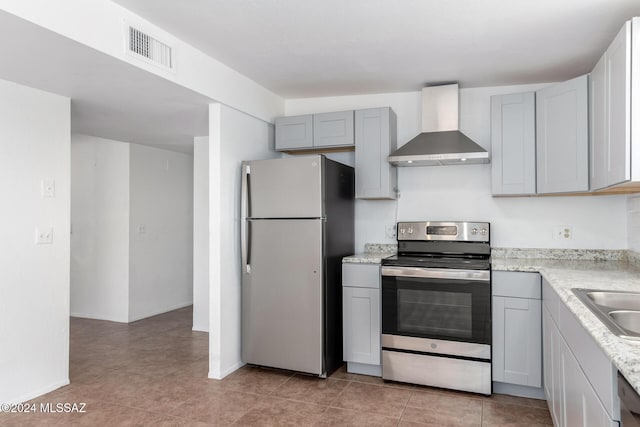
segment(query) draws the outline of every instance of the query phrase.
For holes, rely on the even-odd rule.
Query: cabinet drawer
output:
[[[380,264],[343,264],[342,271],[342,283],[343,287],[360,287],[378,289],[380,288]]]
[[[511,272],[494,271],[492,274],[492,296],[499,296],[519,298],[541,299],[541,277],[539,273]]]

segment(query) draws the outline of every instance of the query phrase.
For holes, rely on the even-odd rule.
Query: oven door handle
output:
[[[463,280],[469,280],[486,282],[490,282],[490,271],[486,270],[468,270],[446,269],[423,268],[417,267],[403,267],[383,266],[381,272],[382,276],[393,277],[427,278],[440,279]]]

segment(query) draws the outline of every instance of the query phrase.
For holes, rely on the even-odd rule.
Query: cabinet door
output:
[[[349,111],[336,112],[317,114],[313,114],[313,147],[329,147],[354,146],[354,110]]]
[[[588,92],[587,75],[542,89],[536,92],[536,114],[537,190],[539,194],[552,193],[577,192],[588,190]]]
[[[627,22],[612,43],[605,53],[606,73],[606,104],[605,111],[606,115],[605,138],[605,186],[609,186],[630,180],[631,176],[631,121],[631,23]]]
[[[561,355],[564,384],[564,425],[568,427],[573,426],[597,427],[604,426],[616,426],[619,424],[611,420],[607,412],[598,398],[591,385],[582,371],[578,362],[565,341],[560,337],[559,344],[559,351]]]
[[[542,345],[541,316],[541,300],[505,297],[493,296],[493,380],[513,384],[535,387],[542,387]]]
[[[388,155],[396,148],[397,135],[395,114],[389,107],[360,110],[355,111],[355,164],[356,186],[356,197],[364,199],[396,199],[397,173],[396,167],[391,165],[387,160]]]
[[[343,356],[345,361],[350,362],[379,365],[381,348],[380,343],[381,326],[380,321],[380,293],[379,289],[348,287],[343,287]]]
[[[491,96],[491,105],[492,195],[536,194],[535,107],[535,92],[515,94]]]
[[[563,389],[560,354],[558,348],[559,332],[548,310],[545,306],[543,309],[543,356],[544,378],[544,390],[550,412],[555,426],[564,426],[563,420],[562,397]]]
[[[605,176],[606,165],[607,161],[606,157],[607,145],[607,121],[606,112],[608,111],[606,98],[607,94],[606,85],[606,65],[605,56],[603,56],[592,71],[589,78],[590,134],[590,189],[595,190],[607,187]]]
[[[282,151],[300,149],[311,149],[313,146],[313,115],[303,115],[301,116],[280,117],[275,120],[275,146],[276,150]]]

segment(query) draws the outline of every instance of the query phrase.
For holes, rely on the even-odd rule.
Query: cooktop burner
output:
[[[398,255],[386,258],[382,260],[382,266],[389,266],[415,267],[426,268],[439,268],[454,269],[477,270],[490,270],[490,262],[489,258],[477,258],[451,257],[435,255]]]

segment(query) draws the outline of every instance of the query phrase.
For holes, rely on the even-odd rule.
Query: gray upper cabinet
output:
[[[339,148],[354,149],[354,110],[346,111],[296,116],[280,117],[275,120],[275,147],[277,151],[315,150],[319,152],[324,149]]]
[[[275,149],[282,151],[300,149],[309,149],[313,148],[313,115],[307,115],[284,117],[277,118],[275,121]]]
[[[354,110],[337,112],[317,114],[313,114],[313,147],[341,147],[354,145]]]
[[[601,58],[592,72],[590,84],[591,124],[591,190],[598,190],[626,182],[632,179],[632,148],[632,99],[634,98],[632,84],[632,60],[638,61],[640,54],[632,55],[632,34],[640,43],[639,27],[640,21],[635,19],[626,23]]]
[[[589,104],[590,122],[590,190],[601,189],[607,187],[605,175],[606,163],[606,158],[605,151],[607,151],[606,132],[606,110],[608,110],[606,103],[606,65],[604,55],[592,71],[589,80],[589,92],[590,100]]]
[[[571,80],[544,88],[536,92],[536,112],[537,190],[539,194],[580,192],[589,190],[588,153],[589,149],[588,138],[588,77],[584,75]]]
[[[492,195],[528,195],[536,193],[536,152],[535,129],[535,92],[504,95],[497,95],[491,97],[492,190]]]
[[[388,155],[396,149],[397,139],[396,115],[390,107],[357,110],[355,114],[355,151],[356,197],[363,199],[396,199],[397,169],[387,161]]]

